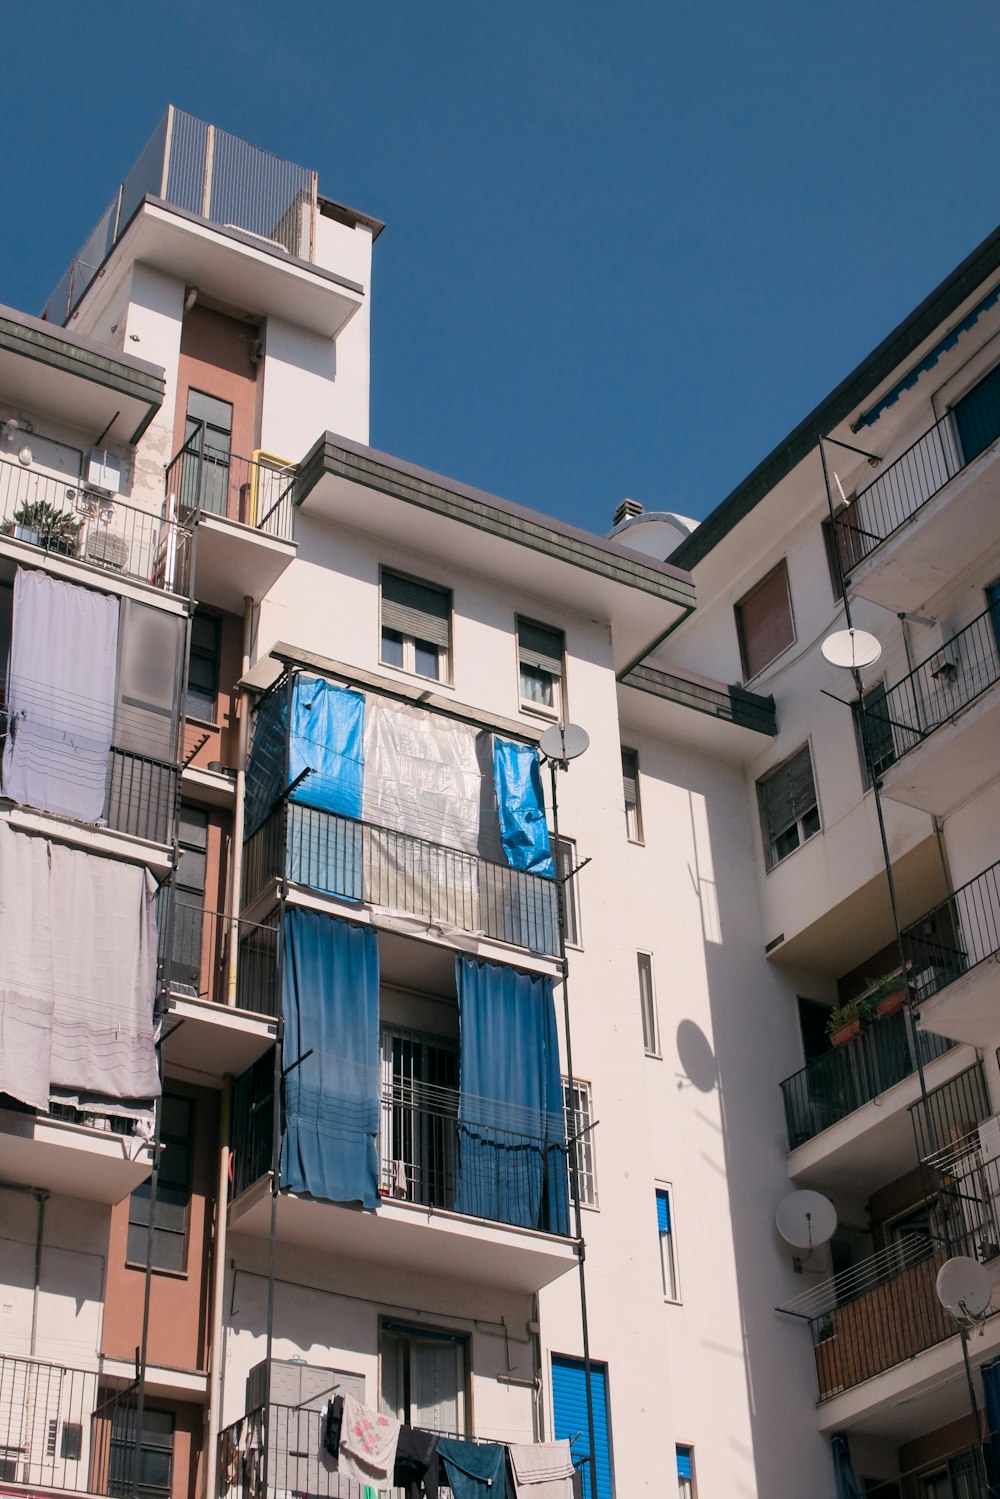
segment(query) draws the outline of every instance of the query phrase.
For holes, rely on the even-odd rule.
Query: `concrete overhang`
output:
[[[296,543],[218,515],[200,512],[197,520],[194,583],[194,591],[198,601],[242,615],[246,596],[258,603],[274,585],[296,555]]]
[[[950,815],[975,797],[996,779],[998,734],[1000,730],[1000,681],[996,681],[955,716],[939,726],[887,768],[882,778],[882,792],[884,797],[941,817]]]
[[[0,397],[17,411],[31,411],[58,419],[68,426],[119,445],[136,443],[162,404],[165,390],[164,371],[160,367],[60,328],[54,324],[7,307],[0,307]]]
[[[242,230],[217,225],[156,198],[145,197],[67,321],[71,326],[85,306],[88,312],[100,304],[103,286],[116,287],[123,269],[137,261],[150,265],[210,296],[260,317],[272,315],[334,339],[364,301],[364,287],[299,258]]]
[[[1000,954],[995,953],[959,977],[921,1005],[918,1020],[919,1029],[967,1042],[989,1052],[995,1047],[997,1017],[1000,1012]]]
[[[642,556],[618,544],[327,432],[314,446],[301,465],[293,493],[295,505],[305,513],[395,544],[411,541],[415,550],[466,571],[478,572],[520,594],[533,593],[553,604],[611,623],[615,672],[626,673],[695,609],[695,590],[690,576],[676,567]]]
[[[52,1193],[108,1205],[117,1204],[149,1177],[153,1156],[148,1145],[137,1137],[116,1135],[87,1125],[0,1108],[0,1181],[27,1185]]]
[[[619,684],[618,691],[622,720],[632,726],[732,763],[745,763],[758,756],[778,731],[773,698],[752,693],[739,686],[725,684],[675,669],[664,670],[649,664],[638,665]]]
[[[240,1076],[275,1043],[278,1020],[207,1000],[171,994],[163,1024],[163,1055],[168,1064],[204,1074],[220,1081],[225,1075]]]

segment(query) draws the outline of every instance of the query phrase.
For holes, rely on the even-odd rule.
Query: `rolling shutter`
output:
[[[768,841],[772,843],[785,831],[817,805],[809,747],[807,745],[759,785]]]
[[[736,616],[745,680],[752,679],[793,642],[795,638],[786,568],[784,560],[736,605]]]
[[[382,628],[396,631],[403,635],[447,649],[449,645],[451,602],[450,592],[387,572],[382,573]]]
[[[679,1445],[676,1448],[676,1461],[678,1478],[688,1481],[692,1479],[692,1448]]]
[[[671,1228],[669,1197],[668,1192],[661,1190],[656,1190],[656,1203],[658,1231],[662,1234],[669,1233]]]
[[[570,1439],[574,1459],[587,1456],[589,1447],[586,1387],[583,1360],[553,1354],[552,1360],[553,1434],[555,1440]],[[614,1491],[611,1472],[606,1364],[591,1362],[591,1378],[595,1439],[595,1464],[599,1499],[612,1499]],[[584,1467],[584,1491],[589,1494],[589,1473]]]
[[[557,678],[562,678],[564,640],[562,632],[541,626],[523,620],[518,622],[518,640],[519,660],[522,665],[542,670]]]

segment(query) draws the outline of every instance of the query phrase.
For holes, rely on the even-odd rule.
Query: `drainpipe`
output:
[[[229,1163],[230,1159],[229,1142],[231,1110],[231,1077],[227,1074],[223,1081],[220,1123],[220,1144],[214,1231],[210,1334],[208,1436],[204,1467],[205,1477],[204,1499],[216,1499],[222,1387],[224,1375],[222,1328],[225,1286],[226,1244],[228,1216]]]
[[[239,719],[237,769],[235,785],[235,803],[231,849],[229,895],[229,933],[226,1001],[231,1007],[236,1004],[239,937],[239,913],[240,909],[245,815],[244,805],[250,710],[250,695],[244,689],[239,696]],[[252,631],[253,600],[249,595],[244,597],[244,609],[241,677],[249,671]]]
[[[41,1263],[44,1231],[45,1206],[49,1196],[48,1190],[35,1189],[38,1212],[37,1213],[32,1314],[29,1351],[31,1357],[35,1357],[40,1291]]]

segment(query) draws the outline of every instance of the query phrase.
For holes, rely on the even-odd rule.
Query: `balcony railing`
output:
[[[274,1139],[274,1085],[275,1061],[273,1051],[262,1056],[234,1081],[232,1096],[230,1197],[234,1200],[272,1170]]]
[[[132,836],[163,844],[170,842],[174,818],[179,770],[176,765],[112,747],[108,756],[104,804],[101,825]],[[3,751],[8,725],[5,710],[0,705],[0,758]],[[0,782],[0,796],[4,788]]]
[[[277,912],[264,924],[230,918],[224,913],[206,909],[195,892],[163,886],[163,902],[160,913],[161,951],[164,979],[173,993],[223,1004],[228,1002],[227,986],[230,946],[234,939],[238,942],[237,984],[233,1002],[237,1008],[268,1016],[276,1016],[280,1010],[277,983]],[[168,915],[167,901],[172,893],[173,903],[172,915]]]
[[[956,435],[953,417],[949,412],[937,421],[875,479],[857,495],[849,507],[838,515],[835,523],[840,534],[841,555],[845,562],[855,565],[868,556],[937,493],[966,466]]]
[[[0,1355],[0,1481],[40,1489],[109,1496],[130,1494],[132,1485],[132,1466],[136,1452],[135,1433],[137,1382],[125,1383],[108,1379],[95,1372],[73,1369],[38,1360]]]
[[[150,584],[166,592],[186,597],[190,589],[191,529],[168,516],[165,510],[151,514],[116,497],[96,493],[80,481],[54,477],[0,458],[0,536],[8,536],[54,555],[71,557],[123,579]]]
[[[931,1499],[935,1496],[945,1496],[949,1499],[991,1499],[981,1447],[971,1447],[938,1456],[931,1461],[882,1481],[867,1480],[865,1488],[865,1499]]]
[[[404,833],[294,803],[281,803],[247,840],[244,862],[243,904],[250,904],[277,878],[409,915],[547,955],[558,954],[557,886],[554,880],[526,873]]]
[[[187,524],[197,514],[218,515],[281,539],[292,539],[292,491],[295,473],[294,467],[260,455],[253,458],[241,457],[213,445],[202,423],[172,459],[166,471],[166,490],[169,514],[178,513]]]
[[[914,975],[917,1001],[927,1000],[973,968],[1000,953],[1000,866],[998,862],[968,882],[902,932],[904,946]]]
[[[942,648],[886,691],[883,702],[869,711],[870,720],[884,720],[891,732],[896,760],[921,743],[938,728],[947,723],[1000,680],[1000,654],[997,637],[1000,610],[988,608],[949,640]]]
[[[924,1159],[939,1193],[939,1201],[947,1215],[948,1237],[953,1252],[986,1262],[1000,1255],[1000,1123],[995,1116]]]
[[[924,1032],[915,1032],[915,1041],[906,1011],[874,1021],[855,1040],[844,1046],[833,1048],[781,1083],[790,1149],[795,1149],[874,1099],[916,1071],[914,1043],[924,1066],[956,1044],[951,1040]]]

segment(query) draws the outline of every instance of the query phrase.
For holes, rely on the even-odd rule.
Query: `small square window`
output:
[[[644,1046],[647,1055],[659,1056],[659,1040],[651,955],[640,951],[637,956],[638,979]]]
[[[577,1180],[581,1205],[596,1208],[598,1204],[596,1185],[596,1166],[593,1133],[593,1114],[591,1084],[574,1078],[572,1094],[568,1082],[564,1077],[563,1091],[567,1138],[570,1150],[574,1152]]]
[[[796,640],[786,565],[784,559],[736,605],[735,615],[745,682],[753,679]]]
[[[383,570],[381,577],[381,632],[380,659],[383,663],[432,680],[448,681],[450,666],[452,596],[450,591],[422,581]]]
[[[562,631],[519,618],[517,625],[520,700],[523,707],[548,713],[557,718],[562,715],[564,707],[563,679],[564,675],[564,636]]]
[[[656,1188],[655,1195],[663,1291],[665,1299],[672,1301],[679,1301],[679,1293],[675,1248],[673,1207],[671,1188],[665,1186]]]
[[[622,747],[621,753],[623,788],[626,828],[628,839],[633,842],[643,843],[643,835],[639,785],[639,759],[637,751]]]
[[[820,820],[809,748],[807,744],[787,761],[759,781],[757,788],[767,869],[772,868],[820,830]]]

